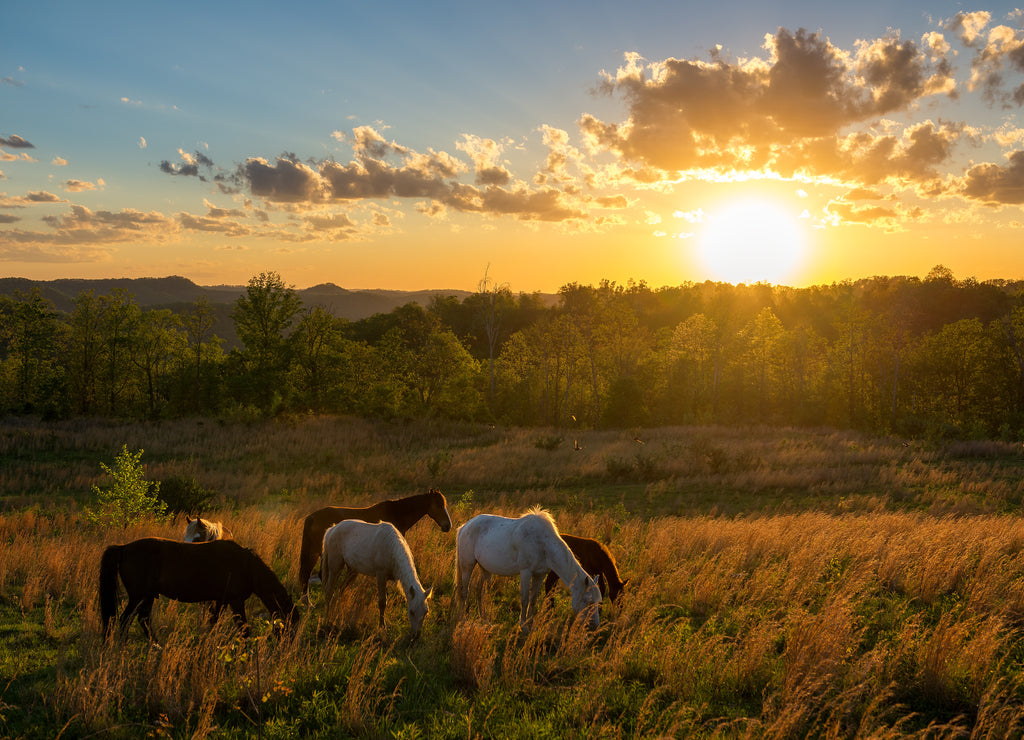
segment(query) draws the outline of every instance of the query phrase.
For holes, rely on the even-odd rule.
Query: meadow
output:
[[[620,431],[520,429],[445,422],[390,422],[313,416],[254,422],[192,420],[152,423],[5,419],[0,432],[0,737],[484,738],[489,737],[1003,737],[1024,735],[1024,676],[1020,632],[1024,625],[1024,450],[1019,443],[927,441],[871,437],[848,431],[759,427],[681,427]],[[83,513],[92,488],[123,445],[143,452],[148,480],[191,477],[217,494],[205,517],[220,520],[272,567],[294,597],[303,516],[325,504],[364,505],[437,487],[445,493],[455,527],[480,512],[516,515],[538,503],[551,511],[563,532],[594,537],[609,546],[630,586],[617,603],[602,605],[600,629],[592,633],[574,624],[566,589],[558,589],[525,638],[517,633],[518,583],[496,577],[484,599],[486,614],[451,620],[455,537],[424,519],[406,534],[422,581],[435,589],[421,639],[409,642],[403,597],[390,593],[387,628],[378,631],[374,583],[359,578],[328,617],[318,588],[293,633],[279,637],[250,600],[251,636],[244,640],[228,617],[209,629],[203,607],[159,599],[152,618],[158,639],[149,644],[135,624],[124,639],[103,644],[97,600],[98,559],[106,545],[150,535],[181,537],[185,517],[112,530],[89,524]]]

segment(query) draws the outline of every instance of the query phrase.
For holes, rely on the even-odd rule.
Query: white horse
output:
[[[393,524],[388,522],[372,523],[352,519],[342,521],[330,527],[324,535],[321,559],[322,578],[326,603],[330,605],[336,593],[340,594],[358,574],[376,576],[378,589],[379,624],[382,628],[385,624],[386,589],[388,581],[397,581],[407,602],[412,638],[417,638],[428,610],[428,601],[432,594],[432,587],[424,589],[419,580],[408,544]]]
[[[191,543],[211,541],[222,539],[233,539],[230,531],[223,527],[222,522],[214,522],[197,517],[194,519],[186,515],[187,524],[184,536],[184,541]]]
[[[479,601],[484,587],[492,574],[506,576],[519,575],[521,604],[520,628],[524,633],[529,630],[547,574],[552,570],[569,587],[572,597],[572,609],[584,617],[591,628],[599,626],[599,609],[602,599],[599,587],[581,566],[559,533],[550,514],[538,506],[518,518],[482,514],[474,517],[459,528],[456,539],[456,564],[457,598],[464,608],[468,599],[468,587],[476,564],[481,565],[482,577],[477,590]]]

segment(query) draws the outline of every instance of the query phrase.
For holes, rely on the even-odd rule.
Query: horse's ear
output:
[[[429,600],[432,596],[432,585],[426,588],[424,599]]]
[[[186,515],[186,520],[189,525],[193,520],[189,515]]]

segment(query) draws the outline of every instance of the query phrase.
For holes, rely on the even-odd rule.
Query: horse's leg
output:
[[[357,573],[342,562],[341,567],[331,567],[328,575],[328,579],[324,584],[325,611],[329,611],[340,595],[356,577]]]
[[[549,571],[545,579],[544,586],[545,595],[549,594],[558,583],[559,579],[558,575],[553,571]]]
[[[153,635],[150,620],[151,611],[154,603],[154,597],[145,597],[141,602],[138,608],[138,621],[144,633],[149,640],[153,640]]]
[[[139,616],[139,609],[143,599],[129,594],[127,602],[119,620],[119,628],[122,634],[126,632],[131,620]]]
[[[455,620],[461,619],[468,607],[468,590],[476,563],[475,560],[465,558],[465,553],[459,553],[457,548],[456,579],[456,587],[453,595],[454,605],[451,616]]]
[[[533,574],[529,571],[525,570],[520,572],[520,587],[521,607],[519,624],[521,632],[525,633],[529,631],[533,615],[533,603],[531,598],[533,581]]]
[[[211,626],[216,623],[219,618],[222,609],[224,605],[222,602],[218,601],[210,605],[208,620]]]
[[[323,538],[327,530],[311,519],[308,523],[304,523],[300,554],[299,578],[303,596],[307,596],[309,583],[314,567],[321,554]]]
[[[378,575],[377,578],[378,599],[379,619],[379,628],[385,628],[386,593],[387,589],[387,578],[382,575]]]
[[[229,602],[229,605],[232,610],[237,625],[244,636],[248,636],[249,628],[246,615],[244,599],[240,599]]]
[[[539,573],[533,573],[531,577],[530,584],[529,603],[530,621],[532,622],[533,617],[537,610],[540,596],[544,585],[547,574],[543,572]]]
[[[476,583],[475,592],[475,599],[481,619],[485,619],[485,614],[483,598],[484,593],[491,577],[491,572],[484,570],[481,566],[481,576]]]

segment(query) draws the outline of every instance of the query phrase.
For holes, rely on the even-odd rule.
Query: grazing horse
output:
[[[444,532],[449,532],[452,526],[444,495],[436,489],[431,489],[425,494],[418,494],[398,499],[388,499],[365,508],[326,507],[309,514],[304,521],[299,563],[299,579],[304,599],[307,595],[310,577],[321,552],[325,533],[332,526],[346,519],[357,519],[368,523],[391,522],[403,536],[408,530],[425,515],[430,516]]]
[[[222,539],[233,539],[231,532],[225,528],[221,522],[214,522],[197,517],[194,519],[186,515],[187,524],[184,536],[184,542],[204,542]]]
[[[325,600],[328,606],[333,598],[344,590],[358,574],[376,577],[377,583],[380,628],[385,626],[386,589],[388,581],[397,581],[407,601],[411,635],[414,640],[421,630],[423,620],[428,611],[428,600],[432,594],[432,588],[424,589],[419,580],[408,544],[395,526],[389,522],[371,523],[351,519],[342,521],[328,529],[323,541],[322,566]]]
[[[614,557],[605,545],[594,539],[561,533],[561,536],[585,571],[597,580],[602,596],[607,595],[610,601],[614,602],[628,582],[621,580]],[[553,571],[548,574],[545,583],[545,594],[550,593],[558,581],[558,575]]]
[[[520,630],[528,632],[535,612],[537,600],[548,572],[553,571],[571,589],[573,610],[585,617],[589,626],[595,629],[599,624],[599,608],[602,598],[598,586],[577,561],[569,547],[559,534],[550,513],[536,506],[518,519],[485,514],[475,516],[459,528],[456,539],[456,563],[457,599],[464,607],[468,599],[468,589],[474,568],[479,563],[483,576],[478,586],[478,596],[491,575],[520,576],[520,595],[521,599]]]
[[[210,614],[211,622],[216,620],[225,604],[230,607],[241,626],[246,624],[245,601],[252,594],[258,596],[269,611],[286,622],[294,620],[295,607],[285,588],[271,569],[254,553],[231,540],[219,540],[203,543],[187,543],[169,539],[150,537],[107,547],[101,558],[99,578],[99,594],[104,638],[108,633],[113,619],[117,616],[119,575],[129,598],[120,619],[120,630],[125,631],[133,616],[137,617],[143,632],[151,639],[150,615],[155,597],[162,595],[181,602],[215,602]]]

